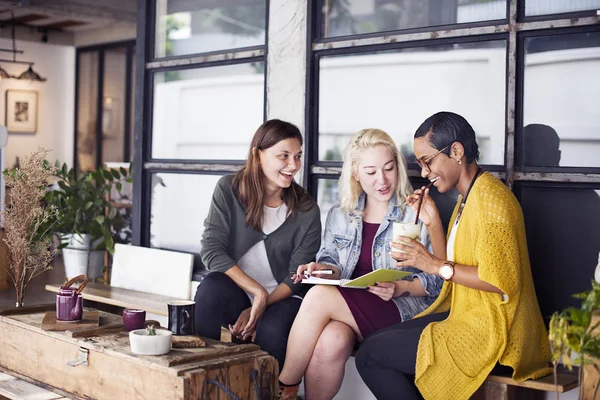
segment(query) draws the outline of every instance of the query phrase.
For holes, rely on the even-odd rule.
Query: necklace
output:
[[[477,179],[483,172],[482,168],[480,167],[479,167],[468,188],[467,192],[466,192],[464,197],[461,201],[457,214],[454,225],[458,225],[460,219],[467,200],[469,194],[474,184]]]

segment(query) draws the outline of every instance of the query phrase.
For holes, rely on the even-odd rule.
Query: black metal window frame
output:
[[[263,62],[265,66],[264,71],[265,82],[263,90],[263,120],[266,120],[266,104],[267,100],[266,81],[268,69],[267,60],[269,13],[269,1],[266,2],[265,17],[265,41],[263,45],[157,58],[154,57],[155,43],[156,0],[138,0],[138,6],[136,66],[136,82],[144,82],[136,85],[135,94],[134,133],[133,194],[134,198],[132,214],[132,245],[150,247],[150,228],[152,176],[157,173],[209,175],[221,175],[234,172],[240,169],[246,160],[240,159],[227,160],[221,159],[161,159],[152,157],[152,130],[154,77],[156,73],[242,64],[254,62]]]
[[[96,134],[96,169],[102,164],[103,152],[102,124],[103,124],[104,60],[105,51],[117,48],[126,48],[125,85],[125,101],[123,105],[124,115],[124,131],[123,158],[124,162],[131,162],[131,151],[132,147],[131,136],[132,131],[131,126],[131,119],[132,91],[132,66],[134,49],[136,44],[135,40],[127,40],[89,46],[76,47],[75,79],[75,103],[74,124],[74,135],[73,164],[78,172],[78,145],[79,141],[78,134],[78,128],[79,116],[77,111],[79,108],[80,62],[80,58],[83,54],[93,52],[98,52],[98,76],[96,82],[96,112],[97,116],[95,126]]]
[[[309,0],[309,8],[309,29],[307,35],[307,63],[306,110],[307,153],[304,165],[304,181],[312,195],[317,199],[318,179],[339,179],[342,161],[321,161],[318,156],[319,136],[318,126],[319,116],[319,60],[323,56],[358,54],[376,51],[490,40],[507,40],[505,110],[505,141],[504,166],[490,165],[484,167],[512,188],[515,181],[543,182],[568,182],[600,184],[600,168],[590,167],[557,167],[551,168],[519,166],[523,116],[524,40],[531,37],[588,32],[600,32],[600,16],[596,15],[596,9],[560,14],[553,14],[525,17],[525,0],[507,0],[507,19],[466,23],[326,38],[321,36],[322,22],[321,12],[323,0]],[[420,181],[420,170],[416,164],[410,164],[408,173],[412,181]]]

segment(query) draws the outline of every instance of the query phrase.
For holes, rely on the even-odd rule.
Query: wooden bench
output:
[[[494,375],[489,375],[485,382],[473,396],[473,400],[488,399],[508,400],[513,399],[515,400],[544,399],[544,392],[556,392],[563,393],[579,387],[577,372],[575,368],[572,372],[561,369],[557,375],[557,380],[558,384],[555,387],[553,374],[534,380],[527,380],[519,383],[508,376]]]
[[[557,376],[557,384],[555,387],[553,374],[551,374],[536,380],[528,380],[521,382],[514,381],[510,376],[498,375],[489,375],[485,382],[471,398],[473,400],[540,400],[544,399],[544,392],[554,392],[563,393],[579,387],[577,367],[573,367],[573,371],[568,371],[566,368],[560,367]],[[352,356],[357,352],[354,349]]]

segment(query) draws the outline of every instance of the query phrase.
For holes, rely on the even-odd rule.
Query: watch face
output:
[[[443,265],[440,269],[440,275],[443,279],[448,280],[452,278],[453,274],[453,270],[451,266],[447,265]]]

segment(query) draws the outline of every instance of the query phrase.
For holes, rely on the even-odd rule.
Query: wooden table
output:
[[[253,344],[235,345],[208,340],[206,348],[172,349],[168,354],[161,356],[141,356],[130,353],[128,333],[123,331],[108,333],[97,331],[86,334],[61,331],[45,331],[41,329],[41,321],[47,310],[54,310],[54,305],[0,311],[0,368],[13,375],[24,378],[46,387],[50,386],[70,394],[73,398],[106,399],[231,399],[225,390],[230,390],[241,399],[253,399],[270,398],[275,395],[278,374],[276,360]],[[121,317],[101,312],[100,328],[122,323]],[[76,366],[68,366],[78,359],[88,361]]]

